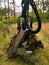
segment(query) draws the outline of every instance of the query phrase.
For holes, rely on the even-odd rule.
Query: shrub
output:
[[[0,21],[1,22],[5,24],[12,23],[18,22],[17,21],[17,17],[13,18],[15,17],[12,17],[8,19],[3,18],[2,21]]]

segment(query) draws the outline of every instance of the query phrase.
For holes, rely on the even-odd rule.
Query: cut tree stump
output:
[[[14,43],[9,47],[8,56],[10,59],[16,52],[16,50],[20,43],[23,41],[26,34],[28,30],[29,29],[24,30],[21,30],[17,36],[15,37],[15,41],[11,43]]]

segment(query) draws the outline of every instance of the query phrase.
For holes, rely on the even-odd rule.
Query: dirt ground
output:
[[[42,26],[42,30],[46,33],[49,34],[49,23],[44,23]]]

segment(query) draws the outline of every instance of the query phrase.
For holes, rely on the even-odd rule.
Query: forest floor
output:
[[[7,57],[7,53],[5,49],[4,48],[5,44],[8,43],[13,36],[13,35],[17,33],[16,31],[17,31],[16,27],[17,29],[17,24],[11,24],[5,27],[8,27],[8,31],[6,30],[4,30],[0,28],[0,65],[30,65],[28,61],[28,63],[22,62],[24,61],[19,58],[14,58],[9,60]],[[36,34],[39,40],[41,40],[44,45],[44,49],[40,49],[36,50],[35,55],[36,53],[36,55],[39,59],[37,60],[39,60],[38,64],[35,65],[49,65],[49,23],[42,23],[42,27],[41,31],[37,34]]]

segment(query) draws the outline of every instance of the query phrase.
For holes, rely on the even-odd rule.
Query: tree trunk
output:
[[[8,19],[9,17],[9,0],[8,1]]]
[[[15,19],[15,1],[13,0],[13,4],[14,12],[14,21]]]

